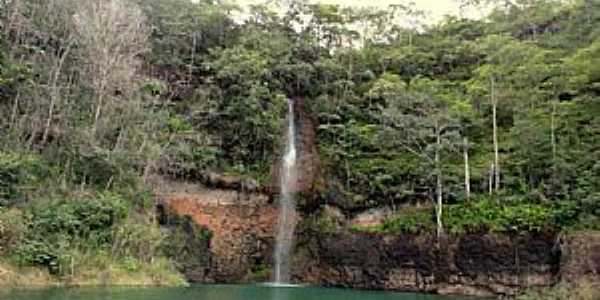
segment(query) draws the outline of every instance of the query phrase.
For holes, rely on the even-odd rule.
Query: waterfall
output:
[[[275,269],[274,280],[276,284],[289,283],[290,279],[290,267],[291,269],[290,254],[293,243],[294,232],[296,223],[296,215],[294,195],[296,185],[297,173],[296,166],[297,154],[296,147],[294,107],[294,102],[290,99],[288,102],[288,125],[286,137],[286,145],[282,160],[280,176],[280,208],[275,250]]]

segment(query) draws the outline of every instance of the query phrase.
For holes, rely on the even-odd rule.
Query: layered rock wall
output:
[[[567,282],[576,283],[582,279],[594,282],[600,282],[600,232],[587,232],[583,233],[577,233],[560,237],[562,253],[560,271],[561,279]]]
[[[301,251],[306,257],[297,259],[297,281],[331,286],[423,292],[470,294],[484,295],[499,294],[512,295],[526,287],[552,285],[558,272],[559,253],[554,249],[555,237],[551,234],[509,236],[501,235],[465,235],[440,241],[430,236],[388,236],[359,233],[335,235],[318,238],[308,237],[299,245],[307,250]]]
[[[587,233],[564,236],[548,233],[510,235],[502,234],[470,234],[451,237],[438,241],[433,235],[389,235],[358,233],[345,233],[327,234],[299,228],[293,261],[293,278],[296,282],[327,286],[452,294],[489,295],[513,295],[528,288],[548,286],[562,280],[576,282],[581,279],[598,280],[600,272],[600,234]],[[260,194],[240,195],[238,191],[218,190],[206,190],[196,194],[172,194],[163,196],[163,203],[177,214],[190,216],[196,223],[212,232],[212,237],[209,244],[210,264],[197,272],[187,272],[189,281],[194,282],[238,283],[253,281],[268,281],[271,267],[274,238],[276,234],[278,210],[276,205],[269,204],[268,197]]]

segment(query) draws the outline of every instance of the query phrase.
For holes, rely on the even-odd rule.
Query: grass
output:
[[[188,284],[181,274],[174,268],[171,262],[163,258],[156,259],[149,263],[145,263],[133,258],[120,259],[118,262],[96,256],[82,256],[78,259],[86,259],[85,263],[81,264],[74,263],[72,272],[68,275],[60,277],[49,274],[46,269],[35,267],[16,267],[4,261],[0,261],[0,287],[7,288],[20,288],[25,287],[30,288],[54,286],[166,286],[184,286]]]
[[[45,287],[59,284],[58,280],[52,276],[46,271],[42,269],[33,267],[22,268],[18,268],[0,259],[0,287],[7,288],[11,288],[24,286],[35,287]]]
[[[74,253],[73,257],[72,270],[67,270],[61,279],[66,285],[86,286],[126,285],[131,286],[183,286],[188,284],[180,273],[176,270],[173,263],[166,258],[158,257],[146,262],[133,257],[128,257],[112,258],[110,254],[102,251],[98,252],[94,252],[82,254]]]

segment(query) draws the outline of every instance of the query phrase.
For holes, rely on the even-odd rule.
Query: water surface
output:
[[[320,288],[314,287],[279,288],[260,285],[200,285],[187,288],[57,288],[44,290],[14,291],[6,294],[0,293],[0,299],[5,300],[473,300],[477,298],[428,295],[382,292],[359,291],[353,290]]]

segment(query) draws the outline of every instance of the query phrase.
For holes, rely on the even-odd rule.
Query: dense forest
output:
[[[318,192],[312,201],[335,204],[348,214],[386,206],[395,214],[378,227],[348,229],[362,232],[456,234],[471,232],[557,231],[600,229],[600,2],[593,0],[554,1],[550,0],[482,1],[495,8],[483,19],[448,17],[435,25],[425,21],[426,13],[411,5],[397,5],[385,10],[345,7],[294,1],[279,9],[258,4],[242,15],[238,6],[205,0],[195,3],[182,0],[6,0],[1,2],[0,114],[0,266],[42,266],[55,275],[86,277],[85,270],[112,268],[127,273],[148,273],[179,283],[175,258],[188,251],[179,244],[184,234],[174,227],[159,227],[155,212],[155,177],[195,182],[208,172],[234,174],[255,180],[260,185],[267,185],[272,162],[279,155],[288,98],[303,98],[308,112],[318,125],[316,138],[324,181],[316,183]],[[481,1],[463,1],[462,7],[476,9]],[[330,230],[328,220],[318,220],[322,230]],[[198,239],[208,234],[197,228]]]

